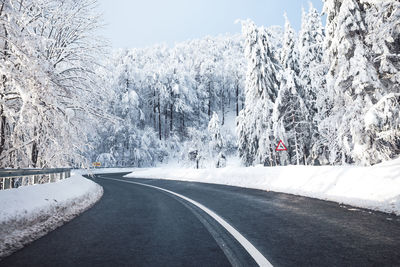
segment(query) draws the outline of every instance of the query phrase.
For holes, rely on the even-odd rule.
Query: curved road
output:
[[[175,192],[203,205],[217,214],[238,231],[246,239],[274,266],[400,266],[400,217],[341,205],[331,202],[284,194],[227,186],[187,182],[145,179],[125,179],[122,174],[104,174],[95,176],[94,180],[104,187],[104,196],[94,207],[63,226],[1,261],[0,266],[231,266],[257,266],[256,261],[231,233],[207,213],[194,204],[168,192],[139,184],[147,184]]]

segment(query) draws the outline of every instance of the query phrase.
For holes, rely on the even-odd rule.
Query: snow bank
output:
[[[70,220],[89,208],[101,198],[103,191],[102,187],[74,172],[70,178],[54,183],[35,185],[0,191],[0,259],[23,247],[25,245],[41,237]]]
[[[114,173],[131,172],[137,169],[132,167],[130,168],[126,167],[128,168],[108,168],[84,169],[75,170],[75,174],[86,175],[101,174]]]
[[[371,209],[400,215],[400,159],[369,167],[341,166],[313,166],[251,167],[231,167],[219,169],[192,169],[170,168],[164,167],[160,168],[138,169],[125,177],[166,179],[221,184],[286,193],[333,201],[363,208]]]

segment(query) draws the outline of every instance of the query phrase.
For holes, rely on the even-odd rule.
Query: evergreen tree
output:
[[[365,123],[367,134],[371,141],[368,148],[368,159],[370,163],[378,163],[382,161],[391,159],[400,153],[400,93],[389,93],[368,110],[365,116]]]
[[[287,144],[288,152],[280,152],[277,156],[278,163],[283,165],[290,164],[295,164],[306,163],[306,158],[308,155],[310,139],[310,127],[308,110],[302,98],[304,95],[298,76],[300,72],[299,68],[298,55],[294,30],[291,27],[289,22],[286,17],[284,40],[283,47],[281,51],[281,62],[283,69],[281,73],[281,83],[274,109],[274,133],[277,139],[281,139]]]
[[[394,157],[400,152],[400,137],[398,116],[400,104],[400,99],[398,93],[400,89],[400,1],[378,1],[370,2],[364,2],[365,20],[368,30],[368,34],[366,37],[366,43],[370,49],[371,58],[378,73],[381,84],[383,88],[382,98],[374,105],[369,109],[365,116],[365,123],[367,139],[366,148],[367,159],[369,163],[377,163]]]
[[[366,13],[366,18],[365,19],[369,34],[366,37],[366,43],[371,48],[372,58],[379,74],[379,78],[387,93],[396,93],[400,91],[400,62],[399,58],[400,50],[400,1],[366,1],[364,4],[364,9]]]
[[[213,112],[213,114],[209,122],[208,127],[208,131],[210,135],[210,137],[211,143],[210,141],[211,150],[217,154],[223,150],[224,144],[221,134],[220,123],[219,118],[216,112]]]
[[[255,24],[250,21],[242,22],[242,30],[245,37],[245,55],[248,62],[245,90],[245,107],[241,112],[238,119],[238,146],[239,154],[243,162],[247,165],[251,165],[255,163],[262,163],[266,165],[273,165],[274,138],[272,134],[272,122],[271,117],[273,109],[273,104],[277,95],[278,82],[277,77],[279,65],[272,53],[268,39],[268,34],[264,28],[257,28]]]
[[[302,97],[309,113],[309,117],[311,137],[307,146],[307,150],[312,150],[310,161],[320,160],[325,163],[328,161],[321,159],[325,156],[323,152],[326,149],[324,140],[322,143],[318,132],[318,125],[327,115],[329,108],[329,100],[326,93],[326,66],[323,60],[324,50],[323,46],[324,36],[324,31],[319,12],[310,4],[307,14],[303,9],[302,18],[302,25],[299,37],[298,47],[299,51],[299,65],[300,69],[299,78],[303,93]]]
[[[358,1],[352,0],[331,0],[325,1],[324,10],[327,15],[326,62],[330,64],[327,79],[327,95],[333,99],[331,114],[322,124],[325,128],[322,132],[326,140],[335,140],[330,142],[330,162],[354,163],[369,164],[367,149],[368,138],[365,132],[365,127],[363,121],[363,114],[381,97],[382,87],[372,61],[370,52],[365,43],[365,38],[368,33],[365,22],[365,15],[362,4]]]
[[[220,122],[218,116],[216,112],[214,112],[210,121],[208,125],[208,130],[210,137],[210,145],[211,155],[213,158],[217,155],[216,166],[218,168],[227,166],[226,165],[226,157],[224,152],[225,148],[225,142],[221,134],[221,129]]]

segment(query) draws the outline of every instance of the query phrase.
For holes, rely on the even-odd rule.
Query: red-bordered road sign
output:
[[[276,151],[287,151],[287,149],[282,140],[280,140],[276,148]]]

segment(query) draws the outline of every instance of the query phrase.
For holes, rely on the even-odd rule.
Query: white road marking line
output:
[[[214,219],[230,233],[243,247],[251,256],[256,262],[260,266],[266,267],[269,266],[273,266],[250,242],[232,226],[218,215],[214,212],[203,205],[189,198],[182,195],[169,190],[165,189],[155,186],[136,182],[110,178],[99,177],[99,178],[112,180],[140,185],[164,191],[183,199],[191,203],[201,209],[209,215]]]

